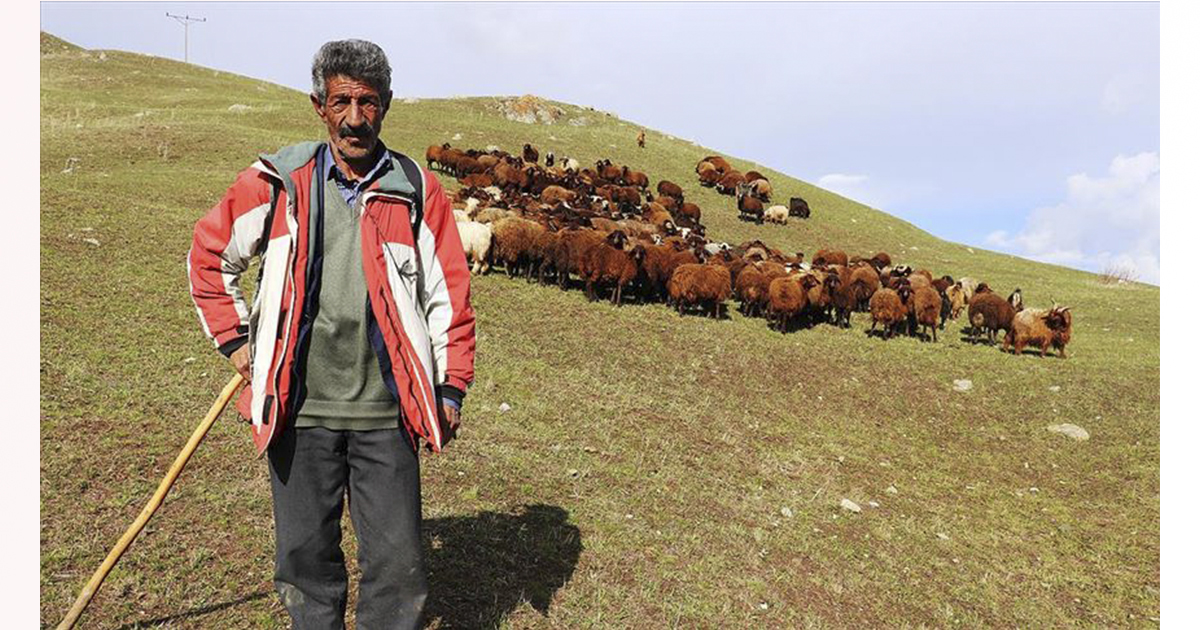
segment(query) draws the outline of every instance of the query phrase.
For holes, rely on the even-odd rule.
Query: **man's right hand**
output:
[[[229,358],[234,367],[244,378],[248,383],[251,379],[250,352],[249,344],[244,344],[232,353]]]

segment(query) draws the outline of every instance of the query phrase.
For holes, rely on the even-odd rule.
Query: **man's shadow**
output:
[[[524,601],[546,616],[553,596],[573,575],[582,547],[579,529],[568,522],[569,512],[558,506],[538,504],[527,506],[515,513],[482,512],[472,516],[458,516],[424,520],[423,531],[430,594],[426,606],[426,623],[438,620],[440,628],[497,628]]]

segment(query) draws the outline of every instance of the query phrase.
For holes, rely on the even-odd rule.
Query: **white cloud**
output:
[[[1037,260],[1100,272],[1113,265],[1135,268],[1140,280],[1155,283],[1159,281],[1160,268],[1159,201],[1159,157],[1157,152],[1146,152],[1129,157],[1119,154],[1110,165],[1107,176],[1093,177],[1083,172],[1067,178],[1067,198],[1059,204],[1034,210],[1027,219],[1024,228],[1014,236],[1000,230],[989,234],[984,241],[989,245]]]

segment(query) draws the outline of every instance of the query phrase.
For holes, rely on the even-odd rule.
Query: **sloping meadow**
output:
[[[789,253],[832,246],[863,255],[886,250],[896,262],[986,281],[1003,295],[1020,286],[1028,306],[1070,305],[1075,318],[1068,359],[1015,356],[962,340],[959,319],[935,342],[867,337],[868,317],[856,313],[848,331],[824,325],[788,334],[770,331],[763,319],[681,317],[663,305],[613,306],[496,273],[472,279],[478,326],[477,381],[464,406],[466,429],[445,454],[422,459],[433,627],[771,627],[1144,625],[1159,615],[1159,290],[1143,284],[1101,285],[1097,276],[942,241],[901,220],[742,159],[730,161],[769,176],[777,199],[804,196],[814,216],[778,227],[740,222],[732,199],[698,185],[693,168],[710,150],[648,129],[646,149],[636,147],[637,125],[586,107],[554,103],[563,113],[552,125],[507,121],[496,98],[395,101],[385,123],[384,142],[416,157],[430,144],[517,151],[524,142],[588,164],[602,157],[677,183],[701,207],[710,238],[735,243],[757,237]],[[279,86],[141,54],[82,50],[43,34],[41,73],[41,413],[42,623],[54,624],[144,503],[232,370],[204,338],[188,294],[184,263],[193,224],[258,153],[323,133],[305,94]],[[170,624],[187,627],[282,627],[287,618],[272,592],[273,532],[266,463],[255,459],[246,428],[228,411],[196,455],[159,514],[119,564],[85,616],[97,627]],[[1046,429],[1061,422],[1080,425],[1091,437],[1083,442]],[[357,552],[347,524],[346,555]]]

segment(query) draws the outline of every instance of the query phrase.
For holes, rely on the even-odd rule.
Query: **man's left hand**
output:
[[[441,421],[444,431],[444,437],[443,444],[447,443],[457,437],[457,432],[461,424],[461,415],[460,410],[452,405],[443,403],[441,406]]]

